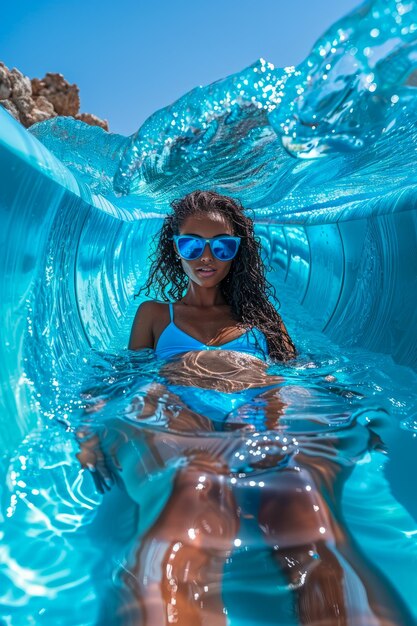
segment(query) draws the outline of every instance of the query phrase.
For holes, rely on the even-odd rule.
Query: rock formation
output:
[[[4,63],[0,62],[0,105],[10,112],[13,117],[19,121],[27,128],[37,122],[58,116],[71,116],[88,124],[100,127],[108,131],[108,122],[90,113],[79,113],[80,103],[78,86],[69,84],[64,78],[62,74],[56,73],[47,73],[43,79],[25,77],[18,69],[14,68],[10,70]]]

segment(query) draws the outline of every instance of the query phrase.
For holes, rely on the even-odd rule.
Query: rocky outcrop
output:
[[[43,79],[25,77],[18,69],[14,68],[10,70],[4,63],[0,62],[0,104],[27,128],[37,122],[58,116],[71,116],[90,125],[99,126],[108,131],[108,120],[102,120],[91,113],[79,113],[80,103],[78,85],[68,83],[61,73],[47,73]]]

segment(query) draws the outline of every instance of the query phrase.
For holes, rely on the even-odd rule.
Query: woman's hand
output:
[[[75,435],[81,451],[75,455],[80,463],[83,469],[88,469],[91,473],[96,487],[99,492],[103,494],[110,489],[114,482],[113,473],[108,464],[105,455],[102,450],[100,444],[100,438],[98,434],[93,431],[88,427],[83,427],[76,431]]]

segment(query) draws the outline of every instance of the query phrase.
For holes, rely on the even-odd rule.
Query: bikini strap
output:
[[[170,321],[173,322],[173,306],[172,302],[169,302]]]

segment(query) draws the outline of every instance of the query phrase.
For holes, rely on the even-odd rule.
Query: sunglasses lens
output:
[[[177,239],[177,244],[179,252],[182,257],[187,260],[192,260],[196,259],[200,257],[203,251],[205,243],[201,240],[197,239],[193,237],[188,237],[184,236]]]
[[[213,253],[219,260],[226,261],[231,260],[236,254],[238,249],[239,241],[234,239],[225,237],[225,238],[214,239],[211,244]]]

